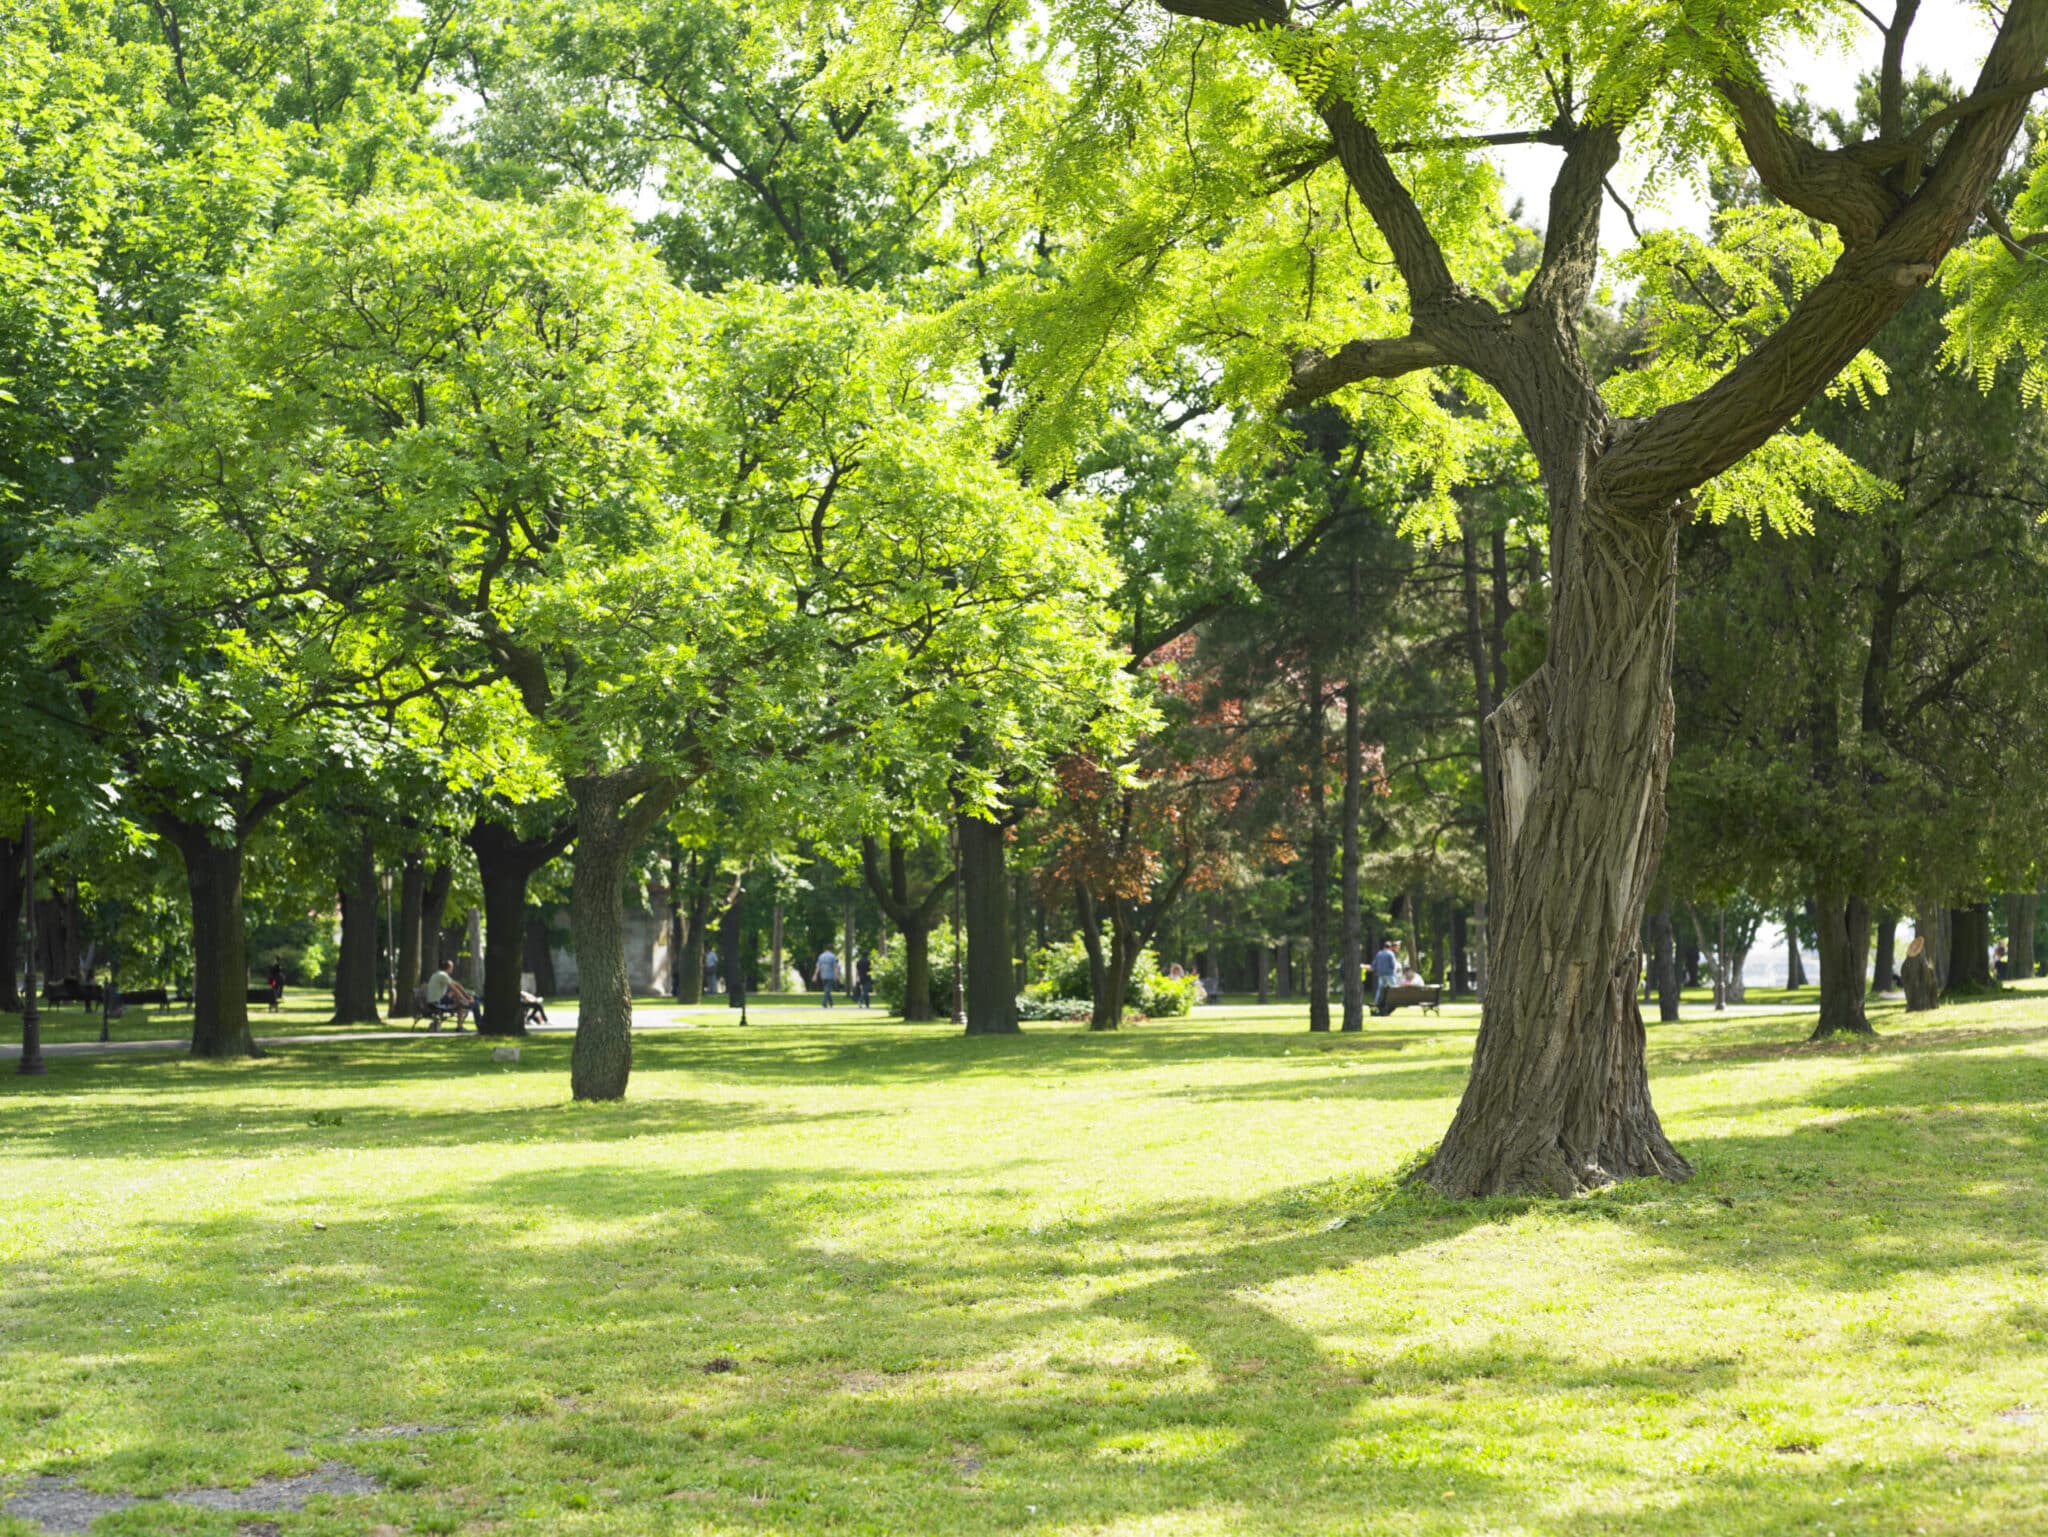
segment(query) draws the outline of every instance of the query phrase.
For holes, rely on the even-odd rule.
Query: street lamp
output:
[[[22,1075],[40,1075],[46,1072],[40,1037],[39,1003],[35,978],[36,962],[34,837],[33,809],[25,817],[24,847],[27,942],[26,982],[22,1013],[22,1050],[17,1072]]]
[[[953,1025],[964,1027],[967,1022],[965,1009],[961,965],[961,933],[962,929],[963,877],[958,819],[956,815],[951,831],[954,872],[952,915]]]

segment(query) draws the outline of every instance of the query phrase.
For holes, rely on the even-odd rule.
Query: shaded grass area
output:
[[[64,1473],[91,1487],[149,1494],[347,1463],[386,1486],[276,1517],[284,1533],[473,1532],[2014,1532],[2048,1525],[2048,1209],[2040,1174],[2048,1136],[2048,998],[2036,990],[1924,1017],[1882,1012],[1877,1042],[1806,1047],[1798,1014],[1652,1028],[1652,1075],[1668,1126],[1701,1171],[1688,1186],[1634,1185],[1576,1202],[1442,1202],[1398,1180],[1443,1130],[1465,1077],[1474,1012],[1395,1016],[1362,1037],[1308,1037],[1300,1011],[1225,1008],[1108,1037],[1050,1027],[999,1040],[791,1006],[640,1037],[630,1100],[604,1108],[566,1101],[567,1037],[532,1038],[509,1065],[472,1040],[321,1043],[230,1067],[175,1058],[54,1059],[40,1083],[0,1080],[0,1482]],[[232,1533],[230,1515],[195,1510],[176,1531]]]

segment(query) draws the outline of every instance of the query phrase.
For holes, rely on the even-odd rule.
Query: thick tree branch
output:
[[[1836,228],[1851,246],[1874,238],[1899,210],[1900,199],[1884,179],[1863,145],[1850,150],[1825,151],[1786,126],[1777,103],[1759,85],[1731,73],[1716,80],[1717,89],[1735,112],[1738,134],[1746,155],[1765,187],[1782,202]]]
[[[2048,48],[2048,0],[2012,0],[1972,95],[1993,102],[1959,120],[1927,178],[1889,221],[1861,243],[1852,243],[1826,278],[1799,300],[1783,325],[1705,392],[1658,412],[1627,435],[1598,465],[1591,493],[1613,511],[1660,516],[1687,492],[1730,467],[1793,419],[1933,276],[1941,261],[1977,218],[2024,118],[2030,94],[2017,89],[2041,74]]]
[[[1566,159],[1551,190],[1548,225],[1540,269],[1528,288],[1526,303],[1570,325],[1576,323],[1597,273],[1600,214],[1607,178],[1619,159],[1621,140],[1619,126],[1605,123],[1582,126],[1571,133]]]
[[[1375,378],[1390,378],[1449,363],[1451,359],[1435,344],[1413,335],[1406,337],[1349,341],[1329,355],[1314,347],[1297,352],[1292,363],[1292,381],[1280,401],[1282,409],[1298,409],[1352,383]]]

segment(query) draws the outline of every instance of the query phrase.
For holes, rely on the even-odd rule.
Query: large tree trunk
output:
[[[1495,752],[1487,786],[1497,909],[1492,914],[1492,971],[1470,1078],[1456,1117],[1425,1172],[1431,1183],[1453,1197],[1528,1190],[1568,1194],[1629,1177],[1688,1177],[1691,1166],[1670,1146],[1650,1101],[1643,1022],[1635,993],[1643,909],[1665,833],[1663,793],[1673,740],[1670,677],[1675,595],[1676,516],[1653,523],[1588,507],[1553,510],[1556,583],[1548,659],[1541,669],[1504,701],[1488,724]]]
[[[500,822],[480,816],[464,837],[475,855],[484,898],[483,1012],[478,1027],[482,1035],[511,1036],[526,1034],[520,984],[527,939],[527,894],[532,876],[566,849],[573,829],[565,824],[536,837],[523,837]],[[621,898],[621,933],[623,937],[623,902]]]
[[[1811,1038],[1817,1040],[1840,1034],[1874,1035],[1865,1011],[1864,972],[1872,928],[1868,908],[1862,897],[1823,890],[1814,904],[1820,976],[1820,1017]]]
[[[191,906],[194,970],[192,1055],[211,1059],[257,1055],[249,1029],[242,875],[243,850],[240,841],[224,846],[212,843],[209,828],[159,817],[157,827],[179,851],[185,867]]]
[[[1341,1030],[1350,1033],[1363,1032],[1365,1007],[1363,921],[1360,887],[1362,771],[1362,727],[1357,685],[1353,680],[1344,689],[1344,774],[1341,816]]]
[[[1949,910],[1949,961],[1944,989],[1948,993],[1968,993],[1989,990],[1996,985],[1990,962],[1990,930],[1988,901]]]
[[[422,857],[417,851],[404,855],[399,885],[397,952],[394,962],[394,1017],[410,1018],[414,1015],[413,992],[422,980],[422,914],[425,894],[426,874]]]
[[[631,1029],[632,1007],[625,952],[624,885],[630,859],[680,788],[674,782],[637,774],[615,773],[572,778],[568,784],[576,809],[576,838],[570,908],[579,969],[578,1022],[571,1055],[571,1094],[577,1100],[612,1100],[624,1097],[632,1060]]]
[[[1019,1034],[1010,943],[1005,828],[965,814],[957,819],[965,942],[965,991],[966,1033],[970,1035]]]
[[[904,949],[905,997],[903,1016],[904,1022],[928,1022],[934,1018],[931,999],[930,926],[920,922],[899,926],[899,933]]]
[[[1668,899],[1650,921],[1653,944],[1651,967],[1659,1008],[1660,1022],[1676,1022],[1680,1016],[1680,992],[1672,912]]]
[[[429,975],[444,962],[454,962],[456,947],[449,944],[442,926],[454,877],[453,864],[443,861],[428,872],[422,897],[420,927],[422,952],[421,971],[423,976]]]
[[[716,878],[717,862],[710,850],[692,856],[688,893],[687,923],[681,948],[681,970],[675,995],[677,1001],[687,1005],[701,1004],[704,994],[706,941],[712,912],[713,885]]]
[[[1453,997],[1469,993],[1471,986],[1471,974],[1467,930],[1468,917],[1465,907],[1461,904],[1455,908],[1452,916],[1450,989]]]
[[[378,894],[374,847],[368,830],[363,830],[347,857],[338,889],[341,933],[333,992],[335,1023],[378,1023],[376,963],[378,950]]]
[[[21,1008],[20,990],[17,984],[17,973],[21,960],[20,931],[25,876],[24,841],[11,838],[0,838],[0,1012],[18,1012]]]
[[[2014,980],[2026,979],[2035,976],[2035,940],[2038,894],[2031,892],[2007,894],[2008,978]]]
[[[1950,963],[1951,915],[1948,908],[1938,905],[1931,906],[1923,904],[1915,914],[1915,937],[1925,940],[1924,952],[1933,970],[1934,982],[1937,993],[1946,993],[1949,987],[1948,967]]]
[[[1876,917],[1875,950],[1870,991],[1873,995],[1892,990],[1896,984],[1895,951],[1897,915],[1889,910],[1880,910]]]

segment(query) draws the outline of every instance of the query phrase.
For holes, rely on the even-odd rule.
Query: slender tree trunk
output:
[[[1679,1019],[1681,999],[1671,906],[1667,900],[1651,920],[1653,943],[1652,966],[1658,1001],[1660,1022],[1675,1022]]]
[[[2038,895],[2032,892],[2007,894],[2008,977],[2014,981],[2034,977],[2036,967],[2035,942]]]
[[[1949,910],[1949,962],[1943,990],[1951,993],[1989,990],[1995,986],[1989,955],[1990,943],[1989,902],[1979,902]]]
[[[455,958],[442,927],[454,877],[453,865],[444,861],[428,871],[422,898],[420,926],[422,951],[421,962],[422,975],[428,975],[444,961],[451,961]]]
[[[543,913],[529,906],[524,925],[523,970],[533,973],[535,994],[544,998],[553,996],[559,991],[554,969],[548,923]]]
[[[1814,903],[1820,978],[1820,1014],[1811,1039],[1818,1040],[1842,1034],[1874,1035],[1865,1010],[1864,972],[1869,952],[1871,924],[1868,906],[1862,897],[1824,888]]]
[[[708,850],[692,856],[688,896],[688,921],[681,948],[682,969],[676,994],[677,1001],[686,1005],[700,1005],[704,996],[706,946],[717,863]]]
[[[964,985],[967,1035],[1019,1034],[1010,940],[1006,854],[1007,835],[1003,826],[964,814],[957,818],[957,827],[966,951]]]
[[[778,901],[772,905],[770,931],[770,986],[768,991],[779,992],[783,990],[785,983],[784,929],[782,904]]]
[[[1471,982],[1470,960],[1467,933],[1467,916],[1465,908],[1461,905],[1454,910],[1452,917],[1451,956],[1451,992],[1454,997],[1470,992]]]
[[[185,867],[192,916],[194,1025],[191,1051],[194,1056],[220,1059],[258,1055],[249,1030],[242,875],[243,850],[240,841],[224,846],[212,843],[209,828],[159,817],[156,825],[179,851]]]
[[[1790,989],[1808,987],[1809,981],[1805,971],[1796,925],[1796,913],[1788,908],[1783,919],[1788,954],[1786,987]]]
[[[1344,689],[1344,719],[1343,732],[1344,776],[1341,815],[1341,1030],[1348,1033],[1363,1032],[1365,1009],[1363,919],[1360,890],[1362,770],[1362,720],[1355,680]]]
[[[1091,1031],[1114,1031],[1120,1027],[1121,1012],[1117,1006],[1113,954],[1104,952],[1100,914],[1092,897],[1085,887],[1077,884],[1075,890],[1077,919],[1090,971],[1091,1015],[1089,1027]]]
[[[727,1007],[745,1014],[748,994],[748,981],[742,956],[744,937],[743,881],[735,884],[732,896],[721,917],[719,944],[724,956],[727,985]]]
[[[570,907],[579,971],[578,1023],[571,1055],[571,1094],[577,1100],[611,1100],[623,1098],[630,1073],[632,1005],[625,953],[624,884],[631,856],[673,799],[679,786],[616,773],[573,778],[568,786],[576,808],[576,841]]]
[[[1269,1003],[1271,998],[1269,981],[1270,971],[1270,947],[1262,940],[1250,946],[1250,961],[1255,974],[1256,1000],[1261,1005]]]
[[[20,930],[25,877],[24,840],[0,837],[0,1012],[18,1012],[22,1007],[17,975],[21,962]]]
[[[1324,693],[1323,675],[1318,667],[1312,670],[1309,683],[1310,703],[1307,719],[1307,788],[1310,826],[1308,911],[1309,1027],[1313,1033],[1330,1031],[1330,845],[1325,786],[1326,767]]]
[[[414,1015],[413,992],[422,979],[422,915],[426,883],[426,874],[421,854],[412,851],[403,858],[399,886],[399,901],[394,1016],[409,1018]]]
[[[1896,985],[1895,950],[1897,915],[1889,910],[1880,910],[1876,916],[1875,950],[1870,991],[1873,995],[1892,990]]]
[[[338,888],[341,933],[334,986],[334,1023],[379,1023],[376,980],[378,894],[374,847],[368,830],[362,830],[347,858]]]
[[[1598,506],[1553,505],[1555,596],[1546,664],[1502,703],[1488,724],[1496,748],[1487,787],[1499,910],[1492,914],[1492,969],[1471,1076],[1455,1119],[1424,1173],[1437,1188],[1455,1197],[1527,1190],[1567,1194],[1630,1177],[1690,1175],[1690,1166],[1668,1142],[1650,1101],[1643,1023],[1635,992],[1645,898],[1666,831],[1663,794],[1672,741],[1671,673],[1677,516],[1656,523],[1610,515]]]
[[[931,995],[930,926],[921,922],[900,925],[899,932],[904,947],[905,999],[903,1018],[905,1022],[928,1022],[934,1018]]]

